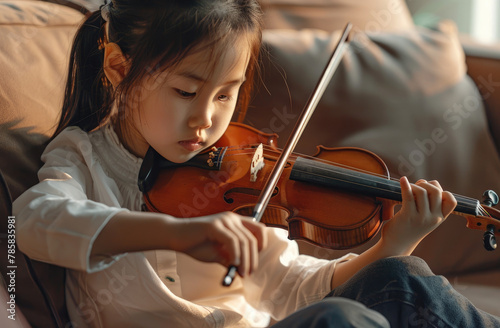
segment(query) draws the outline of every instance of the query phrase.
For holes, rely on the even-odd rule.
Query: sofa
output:
[[[444,188],[458,194],[480,200],[485,189],[500,191],[500,46],[479,44],[461,37],[452,23],[444,21],[432,28],[415,27],[404,2],[397,0],[354,1],[350,0],[262,0],[265,16],[264,47],[261,69],[250,108],[244,117],[236,114],[234,118],[264,131],[279,134],[278,145],[283,146],[312,90],[345,23],[350,20],[354,25],[346,53],[297,147],[296,152],[313,156],[317,145],[332,147],[359,147],[373,152],[383,159],[392,177],[408,176],[411,182],[421,178],[439,180]],[[16,249],[13,259],[8,256],[16,219],[11,217],[11,201],[37,181],[36,173],[41,164],[40,155],[56,124],[62,101],[68,55],[73,35],[88,9],[98,9],[98,1],[11,1],[0,1],[0,243],[2,283],[0,297],[4,305],[14,294],[16,321],[0,316],[0,326],[5,327],[71,327],[64,301],[65,269],[30,259]],[[466,228],[466,220],[458,215],[453,215],[421,243],[413,255],[424,258],[435,273],[446,276],[458,291],[465,295],[480,308],[500,317],[500,250],[489,252],[482,247],[483,231]],[[299,240],[301,252],[322,258],[334,258],[349,252],[361,252],[377,241],[376,237],[355,249],[333,250],[317,247]]]

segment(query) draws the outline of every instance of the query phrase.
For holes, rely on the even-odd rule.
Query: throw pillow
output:
[[[444,22],[435,30],[421,28],[395,32],[373,33],[355,33],[339,67],[310,121],[296,149],[299,153],[314,154],[316,144],[333,147],[346,146],[365,148],[380,156],[386,163],[393,178],[405,175],[413,182],[421,178],[439,181],[445,189],[480,200],[483,191],[490,188],[500,192],[500,160],[489,133],[482,100],[475,85],[466,74],[464,55],[458,40],[455,26],[449,22]],[[265,132],[277,132],[280,136],[280,146],[285,142],[320,75],[329,56],[340,35],[340,30],[332,34],[317,30],[267,30],[264,37],[268,52],[264,57],[262,84],[257,87],[257,94],[247,114],[246,122]],[[474,269],[491,267],[500,260],[500,253],[485,252],[482,245],[482,232],[467,229],[463,218],[454,215],[424,240],[415,253],[423,256],[437,273],[461,272]],[[351,251],[360,252],[369,245]],[[343,254],[334,252],[335,257]]]

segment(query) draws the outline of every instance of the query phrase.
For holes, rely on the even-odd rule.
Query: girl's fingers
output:
[[[223,221],[216,221],[215,225],[217,228],[218,238],[217,243],[222,245],[221,250],[223,256],[229,263],[221,263],[224,265],[232,265],[239,266],[241,262],[241,255],[239,241],[238,237],[234,232],[227,228]]]
[[[259,251],[267,247],[267,242],[266,227],[263,223],[256,222],[252,219],[243,217],[241,221],[245,232],[248,234],[248,238],[252,241],[251,245],[252,245],[251,253],[252,265],[250,272],[251,273],[258,268],[259,258]]]
[[[450,214],[451,214],[457,205],[457,201],[453,194],[447,191],[444,191],[442,197],[442,212],[445,218]]]
[[[245,274],[249,274],[256,270],[258,266],[258,262],[259,258],[258,255],[259,251],[257,238],[244,226],[241,224],[242,232],[245,236],[247,241],[245,245],[247,250],[246,257],[248,266],[246,268]]]
[[[403,206],[407,206],[410,209],[422,214],[427,213],[429,206],[429,201],[427,197],[427,190],[418,185],[424,183],[420,180],[415,184],[410,184],[406,177],[400,179],[402,194]]]
[[[428,213],[429,209],[429,201],[428,197],[427,190],[419,185],[415,184],[413,185],[412,186],[412,191],[414,196],[417,212],[423,215],[423,214]]]
[[[426,213],[420,211],[429,211],[435,215],[439,215],[440,217],[445,218],[451,213],[456,206],[456,200],[453,194],[443,190],[438,181],[434,180],[428,182],[428,181],[422,179],[417,181],[415,185],[412,185],[412,189],[418,211],[421,213]]]
[[[238,240],[239,251],[241,258],[239,266],[235,264],[238,268],[240,275],[244,276],[254,271],[258,265],[258,257],[259,245],[258,238],[246,227],[248,224],[242,224],[246,219],[238,215],[230,212],[226,214],[225,226],[234,233]]]
[[[437,180],[433,180],[429,182],[428,183],[434,186],[440,190],[440,191],[444,191],[443,190],[440,184]]]
[[[442,202],[441,200],[442,205],[441,210],[444,217],[447,217],[455,208],[457,204],[456,198],[455,198],[453,194],[447,191],[444,191],[438,181],[434,180],[429,182],[431,184],[437,187],[442,193]]]
[[[242,277],[248,272],[249,262],[249,255],[248,242],[245,235],[236,225],[237,219],[230,217],[231,215],[226,214],[224,221],[225,228],[233,233],[235,237],[235,243],[233,246],[237,249],[237,253],[239,253],[239,257],[234,259],[236,260],[232,264],[238,267],[238,271]]]
[[[265,231],[266,226],[262,223],[257,222],[252,219],[248,218],[243,218],[241,222],[255,237],[257,240],[258,245],[258,249],[259,251],[267,247],[267,236],[265,233],[266,229]]]
[[[414,198],[411,185],[410,184],[407,178],[405,176],[400,179],[401,192],[403,204],[406,204],[406,206],[413,206],[415,205]]]
[[[426,191],[422,195],[422,200],[425,198],[427,202],[422,206],[426,206],[431,213],[442,215],[442,189],[438,182],[434,180],[428,183],[426,180],[420,180],[415,184]]]

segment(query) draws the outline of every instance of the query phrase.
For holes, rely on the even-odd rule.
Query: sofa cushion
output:
[[[1,254],[7,254],[6,230],[8,214],[10,215],[9,192],[14,199],[26,189],[37,182],[37,172],[41,164],[40,156],[45,144],[56,125],[62,103],[70,45],[77,26],[84,16],[76,10],[60,5],[39,1],[0,1],[0,153],[2,157],[0,164],[0,170],[5,178],[9,191],[4,188],[0,190],[2,206],[0,206],[1,224]],[[55,320],[61,320],[58,326],[64,326],[68,320],[64,300],[64,270],[47,264],[30,260],[17,251],[16,256],[16,282],[16,305],[34,327],[52,327],[56,325]],[[2,268],[7,267],[6,257],[2,257]],[[51,316],[51,312],[58,315],[57,317]]]
[[[414,28],[412,19],[404,0],[306,0],[259,0],[265,12],[264,22],[266,28],[271,29],[282,28],[302,29],[307,28],[319,29],[327,31],[335,31],[342,28],[349,20],[353,25],[353,30],[358,30],[374,32],[379,31],[399,31]]]
[[[461,38],[461,42],[467,55],[467,61],[468,73],[475,82],[484,100],[491,134],[494,138],[497,150],[500,154],[500,92],[497,91],[500,89],[500,42],[493,44],[482,44],[469,39]]]
[[[454,24],[445,22],[437,30],[415,29],[397,32],[367,33],[359,32],[352,36],[350,46],[297,146],[298,153],[314,154],[316,145],[361,147],[373,151],[385,161],[393,177],[407,175],[412,182],[421,178],[439,180],[444,188],[460,194],[478,199],[486,189],[500,190],[500,160],[489,133],[482,100],[474,84],[467,75],[463,52],[457,38]],[[264,57],[266,63],[263,68],[263,85],[257,87],[258,92],[247,114],[246,122],[266,132],[279,133],[282,147],[316,83],[331,51],[340,35],[340,30],[332,34],[317,30],[267,30],[264,36],[269,55]],[[486,252],[482,245],[482,232],[467,229],[463,217],[453,215],[418,247],[415,254],[424,258],[436,273],[448,274],[500,267],[500,252]],[[323,250],[314,250],[314,255],[325,257],[339,256],[345,252],[328,253]],[[350,251],[360,252],[372,243]]]
[[[54,4],[36,1],[0,1],[0,64],[0,110],[1,114],[0,127],[2,153],[7,155],[9,162],[2,162],[2,168],[11,189],[12,195],[15,198],[30,185],[36,182],[36,176],[30,176],[39,169],[41,146],[54,129],[61,108],[67,69],[70,44],[78,22],[82,19],[82,15],[73,9]]]

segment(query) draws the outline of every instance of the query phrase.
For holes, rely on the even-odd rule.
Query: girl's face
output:
[[[186,57],[174,68],[160,74],[153,74],[144,81],[135,93],[137,97],[131,97],[136,103],[129,111],[125,118],[126,132],[122,137],[124,143],[134,154],[143,157],[150,145],[168,160],[179,163],[187,161],[200,152],[215,143],[224,133],[234,112],[240,87],[245,80],[245,74],[250,56],[250,49],[246,38],[238,38],[237,42],[230,47],[215,52],[218,58],[211,58],[210,53],[206,51],[200,51]]]

